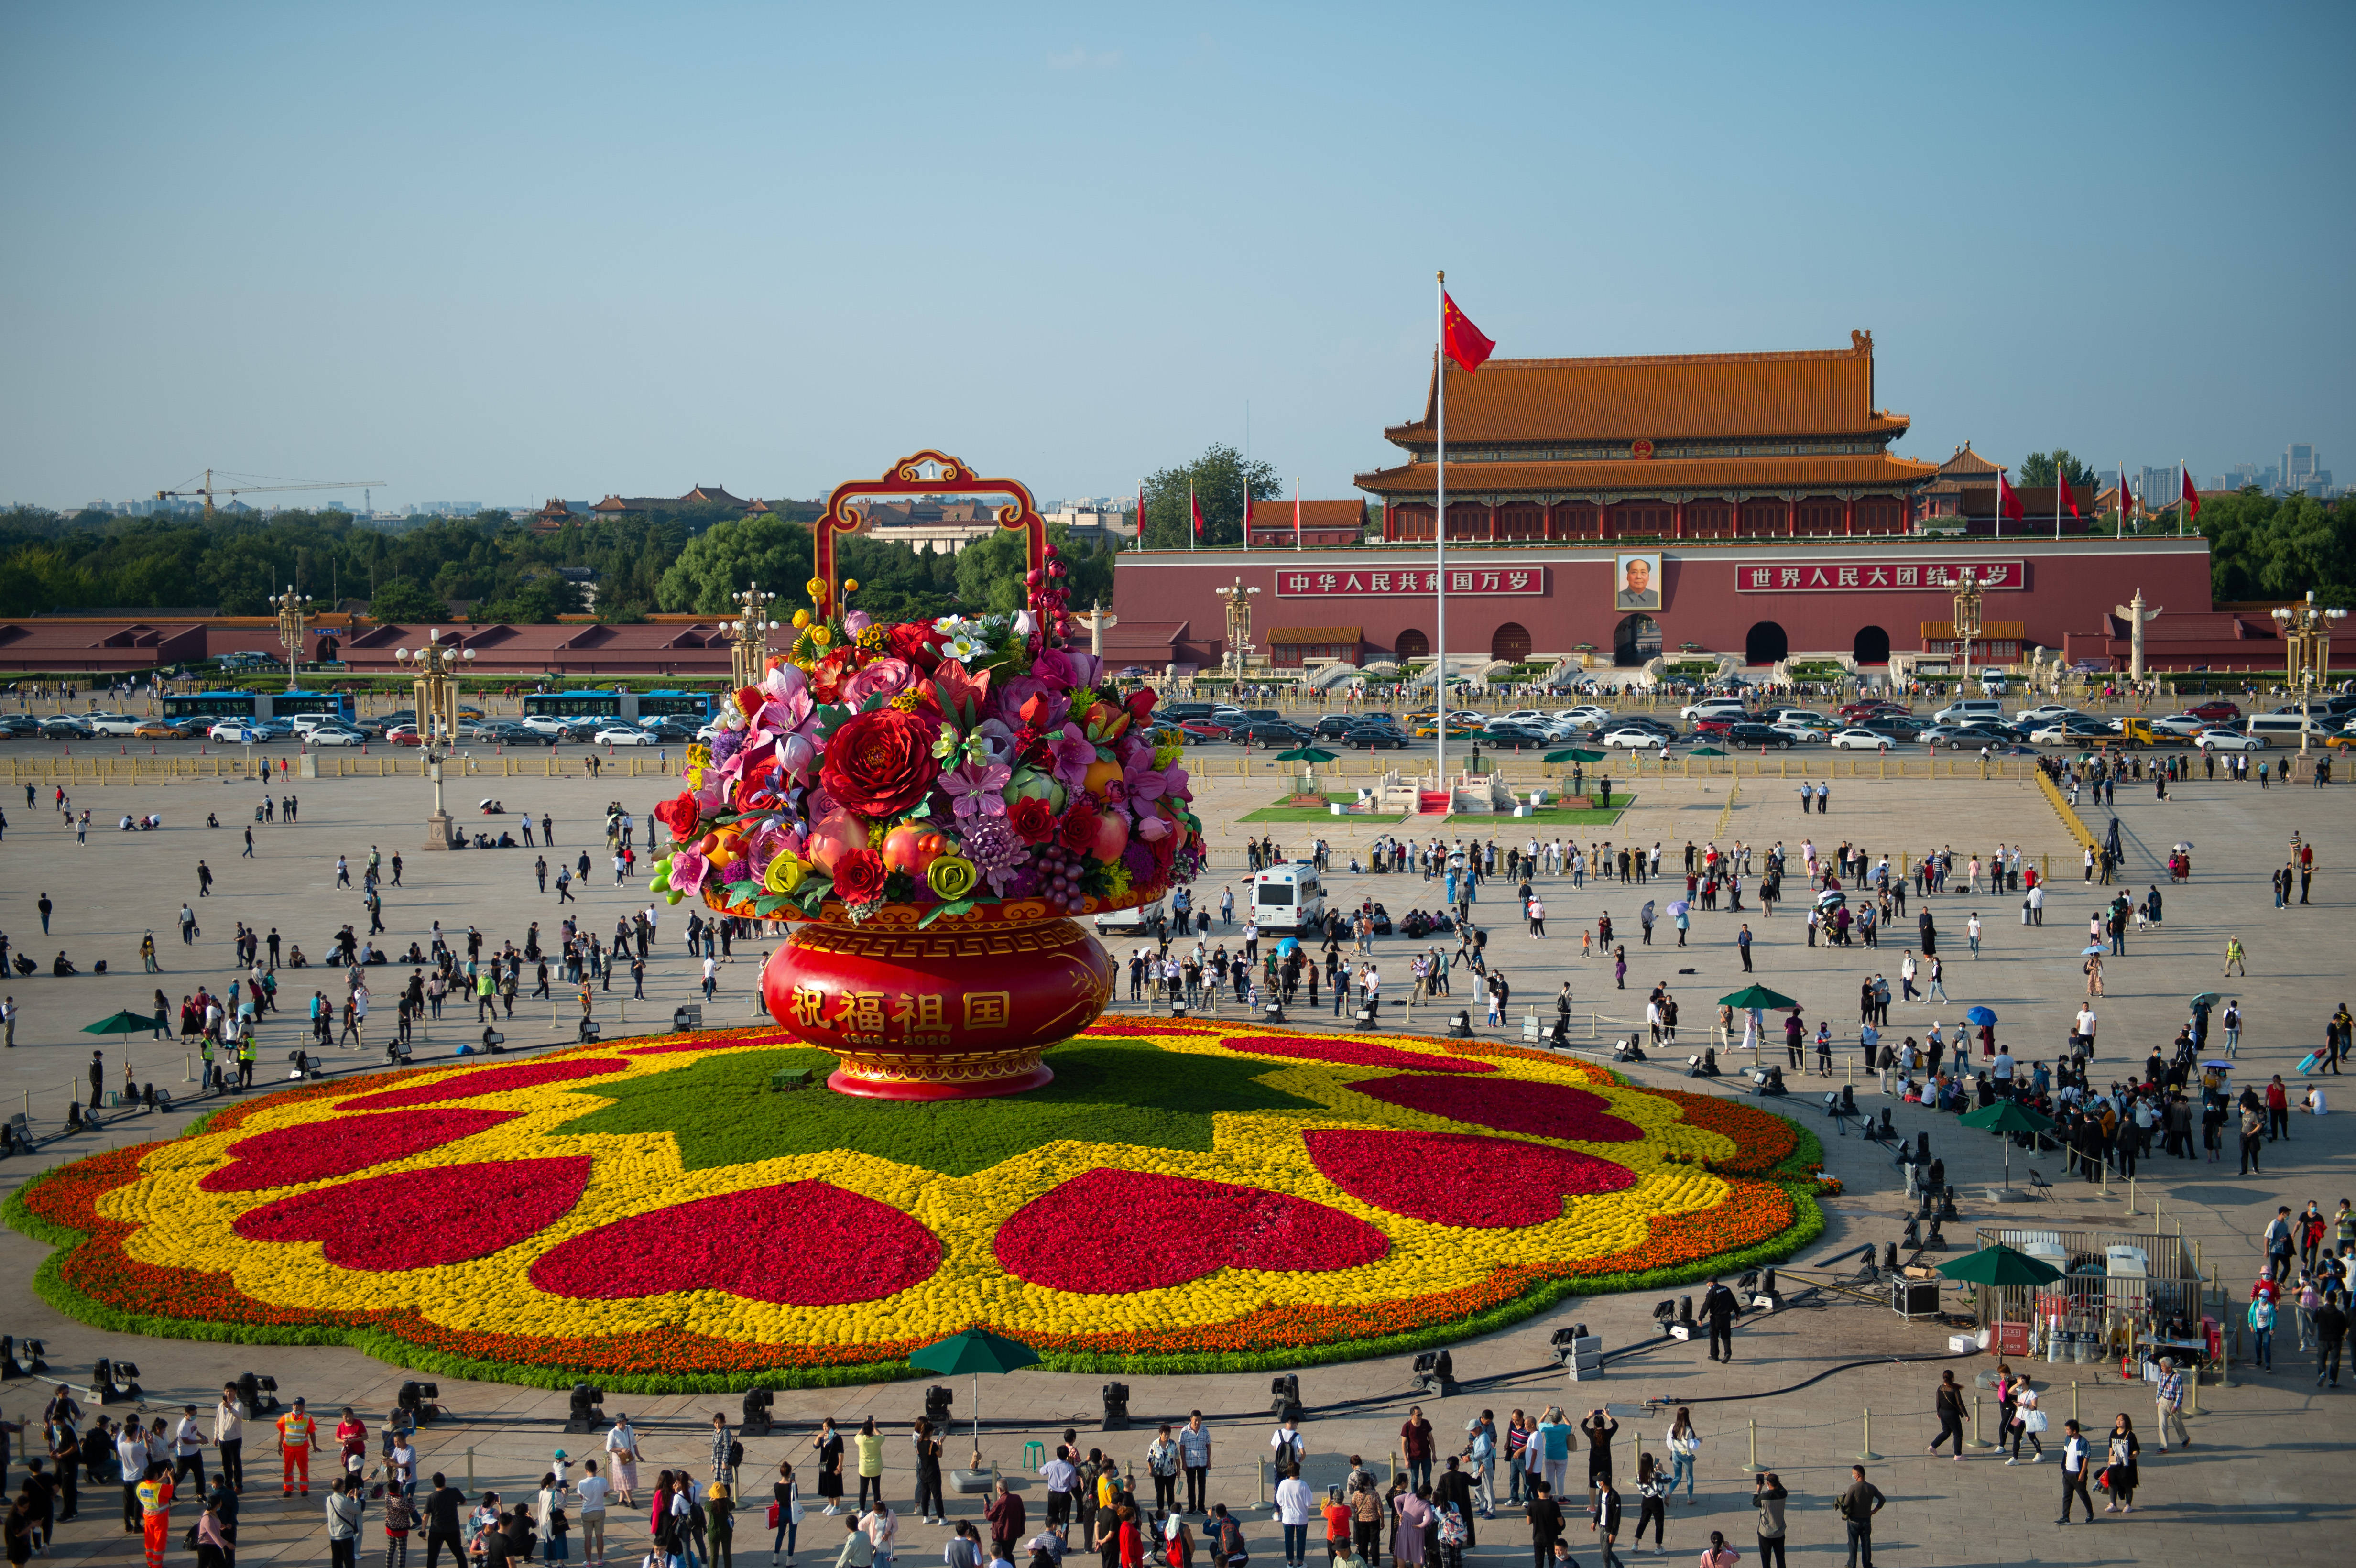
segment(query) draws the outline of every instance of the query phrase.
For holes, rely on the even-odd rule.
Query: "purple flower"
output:
[[[1047,742],[1052,759],[1052,772],[1069,790],[1077,791],[1083,787],[1087,771],[1098,761],[1096,747],[1077,726],[1067,722],[1060,733],[1049,738]]]
[[[1129,801],[1141,814],[1150,810],[1152,803],[1162,798],[1167,791],[1168,782],[1162,771],[1155,767],[1150,753],[1141,758],[1133,756],[1124,768],[1124,782]]]
[[[953,802],[954,815],[960,819],[978,816],[1003,816],[1007,807],[1001,792],[1011,778],[1011,768],[999,763],[969,763],[943,776],[942,784]]]
[[[1144,843],[1132,839],[1123,850],[1123,862],[1130,871],[1133,886],[1141,888],[1151,886],[1156,872],[1155,857],[1152,850]]]
[[[744,736],[743,731],[724,728],[712,739],[712,751],[714,765],[723,764],[744,745]]]

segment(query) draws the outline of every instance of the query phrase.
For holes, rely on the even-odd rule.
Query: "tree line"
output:
[[[0,617],[93,609],[205,608],[233,615],[270,614],[278,593],[294,585],[323,604],[359,600],[380,622],[548,623],[582,611],[593,586],[598,620],[628,624],[659,611],[717,615],[733,608],[731,595],[755,580],[798,604],[813,567],[807,520],[790,516],[742,517],[723,506],[577,521],[543,533],[501,511],[388,527],[331,510],[216,515],[209,518],[63,514],[23,507],[0,514]],[[845,539],[838,554],[842,573],[862,582],[856,605],[883,620],[1020,607],[1024,567],[1018,537],[1001,533],[955,555],[864,535]],[[1112,553],[1069,542],[1060,526],[1049,527],[1070,562],[1075,606],[1111,602]],[[584,586],[563,574],[566,568],[586,568],[594,581]]]

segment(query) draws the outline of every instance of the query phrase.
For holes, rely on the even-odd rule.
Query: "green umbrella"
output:
[[[125,1010],[82,1028],[81,1032],[96,1034],[125,1034],[152,1032],[157,1026],[156,1017],[152,1014],[139,1014]]]
[[[1693,756],[1722,756],[1728,753],[1721,749],[1712,746],[1697,747],[1687,754]]]
[[[1279,754],[1275,760],[1290,762],[1295,761],[1320,763],[1334,761],[1337,755],[1311,746],[1302,746]]]
[[[1719,998],[1722,1005],[1749,1009],[1775,1008],[1789,1008],[1799,1005],[1795,999],[1754,983],[1737,992]]]
[[[2009,1135],[2021,1132],[2040,1133],[2051,1130],[2056,1125],[2053,1120],[2036,1111],[2007,1099],[1969,1113],[1960,1118],[1961,1125],[1977,1129],[1991,1130],[2005,1136],[2005,1185],[2009,1186],[2008,1161],[2011,1144]]]
[[[1041,1362],[1042,1358],[1029,1345],[976,1328],[912,1352],[907,1359],[911,1365],[947,1375],[973,1374],[973,1470],[982,1469],[979,1439],[979,1376],[982,1373],[1001,1374]]]
[[[1568,762],[1592,763],[1604,760],[1604,752],[1580,748],[1570,748],[1547,754],[1543,759],[1547,763],[1557,764]]]
[[[2062,1277],[2062,1271],[2042,1260],[1998,1243],[1936,1266],[1937,1274],[1955,1281],[2003,1287],[2042,1285]]]

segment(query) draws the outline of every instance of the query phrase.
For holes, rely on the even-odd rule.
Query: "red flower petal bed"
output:
[[[628,1063],[610,1058],[592,1057],[552,1060],[471,1072],[463,1069],[430,1083],[408,1085],[341,1102],[338,1110],[382,1110],[481,1096],[625,1071]]]
[[[679,1053],[700,1052],[782,1045],[798,1046],[802,1041],[780,1029],[772,1029],[734,1039],[701,1038],[670,1043],[621,1049],[617,1054],[626,1057],[656,1056]]]
[[[327,1261],[348,1269],[393,1272],[472,1261],[490,1255],[537,1233],[573,1207],[584,1189],[594,1161],[588,1157],[567,1157],[427,1168],[309,1190],[239,1215],[232,1229],[246,1240],[284,1243],[320,1241]]]
[[[1358,1266],[1386,1255],[1389,1238],[1363,1221],[1324,1205],[1274,1192],[1226,1183],[1099,1168],[1065,1182],[1016,1211],[1001,1226],[992,1244],[997,1257],[1011,1273],[1031,1282],[1076,1293],[1108,1295],[1178,1285],[1227,1267],[1313,1272]]]
[[[231,1145],[227,1151],[232,1160],[199,1179],[201,1189],[217,1192],[252,1191],[340,1177],[450,1144],[516,1118],[520,1113],[477,1108],[444,1108],[364,1115],[333,1123],[332,1132],[316,1124],[284,1127]]]
[[[1738,1101],[1685,1091],[1655,1089],[1647,1092],[1679,1105],[1685,1123],[1719,1134],[1734,1142],[1738,1152],[1734,1157],[1710,1161],[1712,1168],[1725,1174],[1766,1175],[1791,1157],[1798,1145],[1797,1125],[1784,1117]]]
[[[937,1270],[944,1250],[937,1238],[914,1218],[885,1204],[823,1181],[808,1180],[692,1200],[619,1221],[560,1243],[532,1264],[530,1281],[542,1291],[584,1300],[616,1299],[698,1288],[716,1289],[757,1301],[804,1307],[837,1306],[885,1297],[923,1282]],[[789,1236],[792,1246],[775,1245],[767,1239]]]
[[[1345,1065],[1448,1073],[1491,1074],[1497,1071],[1494,1065],[1451,1056],[1420,1054],[1395,1047],[1344,1039],[1324,1039],[1309,1037],[1239,1036],[1221,1040],[1224,1049],[1246,1054],[1269,1055]]]
[[[1515,1083],[1507,1092],[1480,1081],[1438,1076],[1404,1076],[1352,1082],[1350,1088],[1394,1105],[1476,1125],[1567,1141],[1635,1142],[1644,1136],[1639,1126],[1608,1112],[1608,1102],[1591,1092],[1547,1083]]]
[[[1576,1151],[1484,1136],[1408,1131],[1326,1129],[1305,1134],[1306,1147],[1322,1173],[1351,1195],[1384,1210],[1434,1223],[1465,1227],[1532,1226],[1559,1218],[1568,1197],[1622,1191],[1636,1184],[1635,1173],[1620,1165]]]

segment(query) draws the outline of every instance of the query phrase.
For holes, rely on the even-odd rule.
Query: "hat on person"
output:
[[[564,1449],[559,1448],[553,1451],[552,1458],[562,1459],[568,1457],[567,1453]]]

